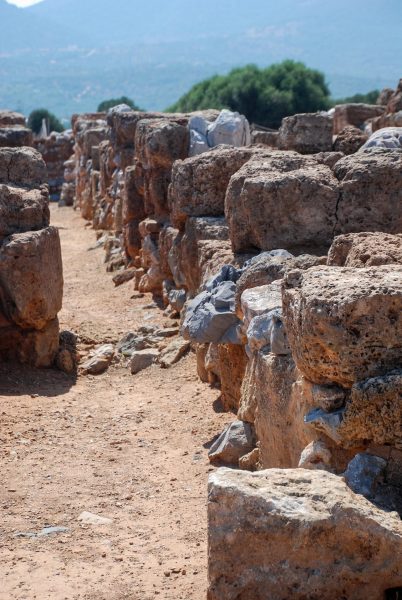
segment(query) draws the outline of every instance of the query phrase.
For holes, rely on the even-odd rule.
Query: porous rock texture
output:
[[[208,503],[209,541],[209,581],[208,600],[264,600],[268,598],[306,600],[333,600],[337,598],[360,600],[384,598],[386,590],[400,586],[402,581],[402,526],[398,515],[384,513],[364,498],[353,493],[340,478],[324,471],[290,470],[275,469],[253,473],[222,468],[210,476]]]
[[[395,234],[402,232],[402,204],[401,200],[402,180],[402,153],[396,150],[378,149],[371,149],[342,158],[334,165],[334,172],[339,181],[339,187],[340,195],[336,213],[336,223],[335,233],[346,233],[368,231],[380,231]]]
[[[71,156],[73,152],[73,146],[74,144],[71,130],[66,132],[58,133],[54,132],[45,139],[39,139],[34,141],[34,146],[41,154],[47,166],[49,190],[51,200],[59,201],[65,176],[65,163]]]
[[[225,196],[230,178],[246,162],[251,158],[255,151],[251,148],[238,148],[223,146],[218,146],[214,149],[195,157],[174,163],[172,173],[172,185],[169,193],[172,225],[182,229],[188,217],[220,216],[224,215]]]
[[[402,234],[393,235],[379,232],[363,232],[359,233],[340,235],[335,238],[329,251],[327,263],[329,266],[350,267],[364,267],[377,266],[387,264],[402,264]]]
[[[369,378],[353,385],[339,432],[344,445],[350,444],[373,445],[381,446],[385,445],[402,449],[402,369],[397,369],[381,376]]]
[[[272,353],[261,350],[252,357],[248,364],[245,378],[242,385],[239,417],[255,424],[260,450],[260,461],[263,468],[293,468],[297,467],[302,450],[316,437],[305,424],[303,420],[304,415],[311,406],[302,392],[301,383],[297,384],[298,374],[295,364],[291,356],[278,356]]]
[[[358,128],[353,126],[347,126],[339,133],[333,145],[334,151],[341,152],[345,155],[349,155],[354,153],[358,151],[367,141],[369,136]]]
[[[283,298],[283,310],[289,341],[295,361],[302,374],[314,383],[325,384],[335,382],[348,389],[358,381],[379,375],[398,367],[402,360],[402,347],[400,342],[402,333],[402,266],[386,265],[381,267],[358,268],[343,268],[341,274],[337,267],[316,267],[305,272],[292,270],[285,278]]]
[[[23,115],[16,112],[5,110],[0,110],[0,148],[5,147],[10,148],[28,146],[32,146],[33,140],[32,131],[25,125],[25,118]]]
[[[245,252],[258,249],[267,250],[282,248],[300,253],[313,248],[321,249],[331,243],[336,223],[336,212],[339,196],[337,180],[329,167],[319,164],[309,157],[304,157],[295,153],[275,152],[271,157],[248,162],[231,178],[225,201],[225,212],[229,227],[231,241],[234,252]]]
[[[348,126],[353,126],[357,128],[362,128],[364,124],[367,120],[379,117],[385,113],[385,106],[372,105],[361,103],[350,103],[348,104],[343,104],[335,106],[334,121],[334,133],[338,134]]]
[[[59,343],[59,332],[57,314],[61,308],[63,287],[61,251],[58,230],[49,226],[48,189],[46,185],[46,168],[43,160],[38,152],[30,148],[2,148],[0,152],[0,215],[1,219],[0,234],[0,355],[2,359],[15,360],[37,366],[50,366],[55,359]]]
[[[286,117],[282,121],[278,136],[277,147],[282,150],[294,150],[302,154],[310,154],[331,151],[332,147],[332,120],[326,113],[305,113]]]

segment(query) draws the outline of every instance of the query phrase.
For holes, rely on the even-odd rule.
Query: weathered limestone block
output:
[[[218,346],[219,362],[219,368],[221,387],[221,399],[223,407],[227,411],[234,409],[237,412],[240,402],[241,388],[246,369],[248,359],[243,346],[234,344],[221,344]]]
[[[141,188],[138,184],[138,166],[130,166],[125,169],[124,176],[123,214],[123,220],[125,225],[134,220],[141,221],[145,219],[146,215],[144,204],[143,194],[141,192]]]
[[[276,280],[282,279],[287,271],[293,269],[298,268],[304,270],[322,264],[326,264],[326,257],[318,257],[311,255],[302,255],[295,257],[285,251],[280,251],[280,255],[275,252],[265,252],[253,258],[249,265],[243,272],[236,285],[236,294],[235,298],[236,304],[236,314],[243,319],[243,313],[241,307],[241,296],[245,290],[269,284]]]
[[[25,118],[22,114],[15,112],[7,110],[0,110],[0,128],[19,125],[24,127],[25,123]]]
[[[60,196],[60,205],[63,206],[73,206],[74,204],[75,192],[75,184],[73,183],[63,183]]]
[[[273,148],[277,148],[279,132],[274,130],[255,130],[251,132],[252,144],[261,144],[268,147]]]
[[[327,115],[323,113],[305,113],[286,117],[282,120],[282,124],[279,130],[278,141],[278,148],[284,150],[294,150],[303,154],[311,154],[328,151],[332,151],[332,119]]]
[[[94,149],[99,147],[100,143],[108,140],[109,132],[108,128],[105,125],[88,128],[82,133],[82,138],[80,141],[83,153],[87,159],[93,158],[93,153],[97,152]]]
[[[231,241],[234,252],[243,252],[257,249],[268,250],[283,248],[300,253],[311,248],[318,249],[330,245],[336,223],[336,209],[339,198],[338,183],[330,168],[319,164],[311,158],[285,153],[279,153],[274,160],[251,161],[245,164],[231,179],[226,195],[225,212],[229,227]]]
[[[59,200],[64,179],[66,172],[65,164],[72,154],[74,142],[71,132],[65,132],[59,133],[53,132],[51,135],[44,139],[35,140],[34,145],[36,149],[40,152],[46,164],[48,175],[48,180],[50,197],[55,200]],[[73,180],[71,176],[70,181]]]
[[[244,291],[241,298],[241,308],[245,327],[248,327],[254,318],[269,312],[275,309],[282,307],[282,280],[277,280],[267,285],[255,287]]]
[[[212,463],[224,463],[227,465],[239,466],[239,460],[244,456],[252,452],[256,444],[255,433],[251,425],[242,421],[235,421],[227,426],[218,438],[213,443],[208,453],[209,459]]]
[[[368,231],[380,231],[390,233],[400,233],[402,229],[402,204],[401,200],[402,180],[402,152],[395,150],[372,149],[367,151],[357,153],[339,160],[334,167],[335,174],[339,181],[339,201],[337,209],[337,221],[334,234]]]
[[[17,361],[23,364],[27,364],[39,368],[46,368],[52,365],[56,357],[59,347],[59,323],[57,318],[46,324],[45,328],[41,330],[29,329],[22,329],[14,325],[1,326],[0,331],[0,359],[7,361]]]
[[[24,147],[22,148],[0,148],[0,183],[11,184],[18,186],[23,186],[27,188],[36,188],[47,183],[47,176],[46,165],[39,152],[32,148]]]
[[[242,390],[239,417],[255,423],[260,449],[260,461],[263,468],[297,468],[302,450],[312,441],[318,437],[304,422],[304,415],[312,406],[310,398],[303,394],[303,382],[299,379],[297,369],[291,356],[277,356],[269,352],[260,351],[254,355],[249,363]]]
[[[33,146],[33,138],[31,130],[23,126],[15,125],[16,126],[4,127],[0,127],[0,147],[6,147],[11,148],[27,146]]]
[[[347,126],[339,133],[334,143],[333,147],[334,151],[341,152],[345,155],[353,154],[359,150],[368,140],[368,135],[359,129],[353,126]]]
[[[393,446],[402,449],[402,370],[398,369],[382,376],[366,379],[355,384],[352,388],[350,398],[347,402],[343,420],[339,430],[343,443],[356,446],[360,443]]]
[[[222,468],[210,476],[208,509],[209,565],[209,581],[208,600],[264,600],[268,598],[304,600],[333,600],[339,598],[358,600],[379,600],[385,597],[385,590],[401,586],[402,576],[402,523],[397,515],[381,511],[364,498],[353,493],[342,479],[325,471],[287,470],[276,469],[254,473]]]
[[[164,117],[163,113],[151,113],[129,110],[120,110],[116,107],[110,110],[107,115],[107,124],[109,125],[111,134],[111,141],[114,146],[122,148],[133,147],[136,130],[138,122],[144,119],[159,118]]]
[[[169,193],[169,204],[171,212],[171,220],[174,226],[183,229],[187,218],[208,216],[215,217],[222,216],[224,212],[226,190],[231,176],[253,155],[254,150],[250,148],[239,148],[220,146],[215,149],[197,156],[189,158],[183,161],[174,162],[172,173],[172,181]]]
[[[146,212],[155,216],[167,216],[169,212],[168,203],[168,190],[171,179],[171,171],[174,161],[186,158],[188,154],[189,144],[189,131],[187,125],[187,119],[170,119],[166,118],[160,119],[143,119],[137,125],[135,137],[135,145],[137,158],[144,171],[144,203]]]
[[[179,259],[180,263],[180,271],[183,276],[185,285],[191,296],[195,295],[198,291],[200,287],[202,279],[200,252],[200,243],[207,241],[228,242],[228,228],[224,218],[204,217],[198,218],[189,218],[186,223],[185,231],[180,241]],[[176,284],[180,287],[182,282],[176,280]],[[223,246],[227,249],[227,243]]]
[[[0,238],[16,233],[20,233],[39,230],[48,226],[50,216],[48,202],[48,195],[45,188],[29,190],[0,184]]]
[[[345,268],[341,271],[336,267],[317,267],[308,271],[291,271],[285,278],[283,294],[283,311],[287,333],[293,356],[300,371],[313,383],[326,384],[336,383],[349,389],[357,381],[383,374],[401,365],[402,357],[402,347],[400,342],[402,333],[402,267],[398,265],[386,265],[381,267],[359,268]]]
[[[61,251],[58,230],[52,227],[48,227],[39,231],[15,234],[5,239],[0,249],[0,288],[2,311],[6,318],[22,328],[27,329],[43,329],[49,321],[54,320],[61,308],[63,287]]]
[[[231,246],[230,241],[220,240],[201,240],[198,244],[198,264],[200,287],[201,288],[218,272],[223,265],[239,265],[239,257],[234,256]]]
[[[393,94],[389,97],[387,105],[387,112],[394,113],[402,110],[402,79],[400,79],[397,87]]]
[[[334,240],[329,252],[327,265],[331,266],[348,267],[366,267],[383,265],[388,264],[402,264],[402,234],[393,235],[379,232],[363,232],[337,236]]]
[[[346,126],[353,126],[361,129],[366,121],[373,118],[381,116],[385,111],[385,106],[371,105],[360,103],[351,103],[347,104],[337,105],[335,108],[333,128],[334,126],[334,134],[339,134]]]

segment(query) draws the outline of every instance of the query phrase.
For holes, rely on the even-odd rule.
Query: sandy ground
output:
[[[106,374],[97,377],[80,376],[75,380],[58,371],[48,370],[35,371],[10,365],[0,365],[0,477],[0,600],[62,599],[115,600],[152,598],[197,600],[206,598],[207,576],[206,504],[208,471],[207,446],[232,417],[221,413],[219,393],[197,379],[194,354],[190,354],[169,371],[155,366],[133,377],[124,362],[113,364]],[[105,272],[102,249],[94,249],[95,235],[72,209],[52,206],[52,223],[60,228],[63,253],[65,286],[64,305],[60,318],[62,328],[72,330],[88,343],[116,342],[125,333],[145,323],[167,323],[161,311],[150,307],[151,297],[133,298],[132,282],[115,289],[110,275]],[[84,525],[77,518],[83,510],[112,519],[109,525]],[[66,527],[69,531],[42,537],[20,537],[19,533],[36,533],[48,526]]]

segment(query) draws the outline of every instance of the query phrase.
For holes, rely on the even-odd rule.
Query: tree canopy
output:
[[[63,125],[55,115],[46,109],[40,108],[31,112],[28,118],[28,125],[32,130],[35,134],[39,134],[41,130],[42,126],[43,119],[46,119],[47,129],[49,133],[53,131],[62,132],[64,129]]]
[[[296,113],[311,112],[328,109],[330,105],[330,93],[323,74],[318,71],[307,68],[303,63],[287,60],[279,64],[275,64],[262,69],[254,65],[250,65],[232,70],[229,74],[224,76],[216,75],[193,86],[189,92],[183,96],[172,106],[168,110],[178,112],[187,112],[210,108],[222,109],[227,108],[245,115],[250,122],[273,128],[279,127],[283,118]]]
[[[121,96],[123,97],[106,100],[100,103],[98,107],[97,112],[107,112],[109,109],[124,103],[134,110],[139,111],[143,110],[137,106],[133,100],[126,96]]]
[[[374,90],[367,93],[358,93],[352,96],[341,99],[335,101],[334,104],[357,103],[376,104],[380,94],[380,90]]]

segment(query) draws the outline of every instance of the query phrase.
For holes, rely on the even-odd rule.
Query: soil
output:
[[[191,353],[169,370],[154,366],[135,376],[131,375],[125,359],[117,359],[104,375],[70,377],[56,370],[35,370],[8,364],[0,365],[0,466],[2,483],[0,491],[1,522],[0,529],[0,600],[33,600],[86,599],[90,600],[205,599],[207,584],[207,477],[211,468],[207,455],[209,444],[233,416],[222,413],[218,391],[197,380],[195,355]],[[62,244],[65,284],[63,309],[60,315],[61,327],[78,333],[83,356],[94,346],[106,342],[115,343],[126,333],[145,323],[172,326],[172,321],[153,305],[151,295],[140,298],[134,293],[132,281],[115,289],[111,274],[105,272],[103,248],[96,248],[95,234],[72,208],[60,208],[52,205],[52,224],[59,226]],[[107,525],[84,525],[78,518],[84,510],[113,520]],[[29,537],[48,526],[68,528],[52,535]]]

